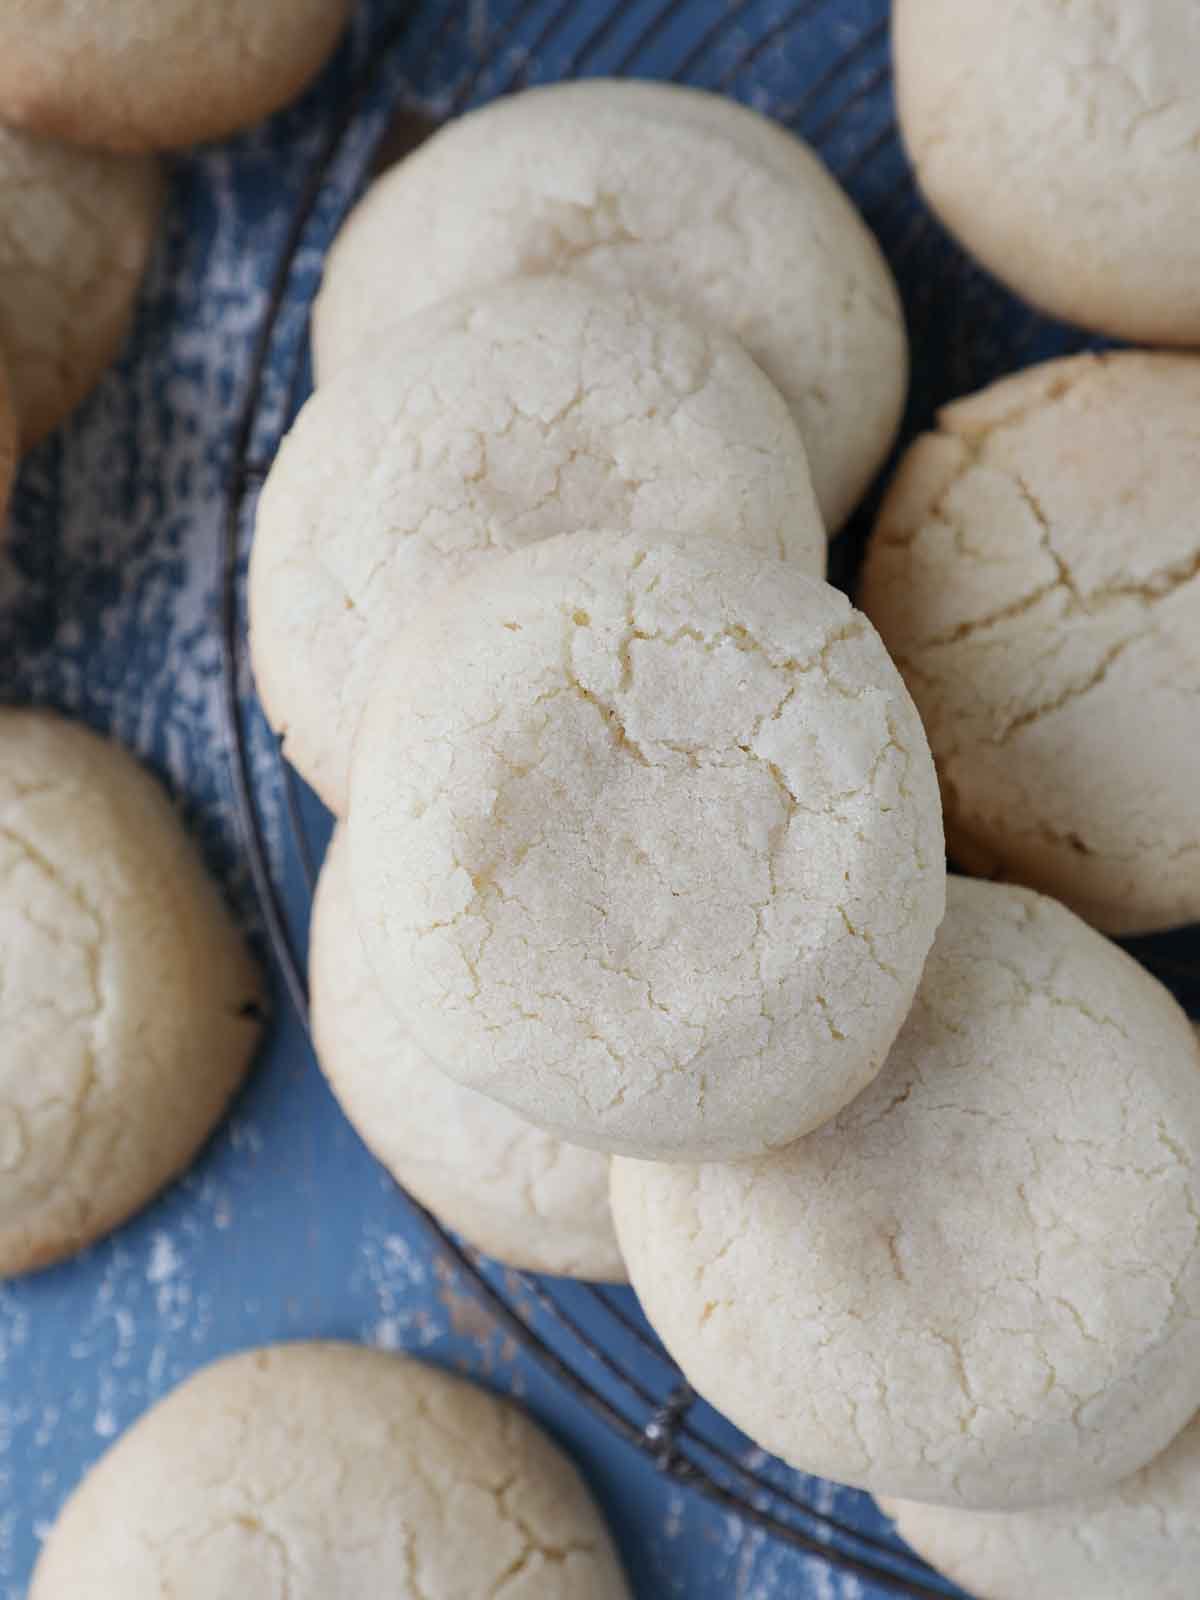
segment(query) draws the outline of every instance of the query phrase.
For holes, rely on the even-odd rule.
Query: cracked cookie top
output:
[[[937,431],[917,439],[902,463],[871,538],[860,598],[900,667],[921,712],[939,769],[951,853],[970,870],[1017,879],[1055,895],[1109,933],[1163,929],[1200,918],[1200,740],[1196,736],[1200,661],[1200,360],[1186,356],[1124,352],[1048,362],[943,409]]]
[[[30,447],[55,428],[90,391],[116,355],[127,330],[161,214],[164,184],[160,165],[149,157],[124,157],[76,148],[0,127],[0,352],[6,361],[23,449]]]
[[[185,831],[158,785],[124,750],[47,712],[0,711],[0,871],[5,879],[0,945],[0,1275],[22,1272],[64,1257],[114,1228],[181,1170],[210,1131],[249,1063],[260,1033],[261,978]]]
[[[608,1201],[608,1159],[601,1153],[563,1142],[482,1095],[462,1086],[435,1067],[386,1000],[368,965],[352,906],[345,836],[340,828],[332,839],[321,870],[312,915],[309,968],[312,1033],[320,1063],[337,1098],[362,1138],[398,1181],[448,1225],[486,1253],[520,1268],[603,1281],[624,1281],[625,1273],[613,1230]]]
[[[520,280],[440,305],[406,321],[316,391],[281,449],[259,502],[251,567],[251,625],[257,685],[290,758],[336,813],[344,813],[350,749],[370,681],[387,643],[447,585],[502,553],[578,527],[700,532],[790,560],[817,577],[825,574],[826,540],[798,430],[777,390],[731,336],[698,326],[635,291],[607,291],[561,277]]]
[[[296,96],[328,56],[346,23],[350,0],[120,0],[119,4],[98,6],[54,0],[6,0],[0,11],[0,120],[89,146],[136,151],[173,147],[221,137],[261,119]]]
[[[201,1370],[154,1407],[109,1450],[69,1499],[42,1550],[29,1600],[162,1600],[326,1600],[352,1596],[426,1600],[627,1600],[628,1590],[600,1517],[571,1461],[513,1404],[425,1364],[346,1344],[296,1342],[239,1354]]]
[[[1112,1489],[1087,1499],[1000,1516],[905,1502],[885,1502],[883,1509],[894,1519],[898,1532],[922,1557],[972,1593],[993,1600],[1170,1600],[1194,1600],[1200,1561],[1200,1418],[1193,1420],[1160,1456]]]
[[[922,188],[934,207],[972,253],[1027,300],[1065,320],[1134,341],[1185,346],[1200,343],[1200,236],[1191,222],[1200,207],[1200,7],[1168,0],[896,0],[891,17],[899,123]]]
[[[563,1137],[598,1148],[669,1160],[748,1156],[785,1143],[828,1118],[873,1077],[901,1025],[944,906],[944,859],[935,775],[918,717],[873,628],[835,589],[777,562],[710,540],[594,533],[562,536],[503,558],[406,631],[377,676],[355,749],[349,819],[352,890],[368,954],[389,1002],[441,1069]]]
[[[453,121],[375,185],[351,215],[331,250],[313,316],[314,353],[320,382],[377,339],[384,327],[442,298],[519,276],[563,271],[601,285],[638,288],[738,337],[789,403],[807,447],[818,501],[831,533],[846,519],[886,455],[899,420],[907,380],[907,346],[897,290],[874,239],[819,159],[789,132],[726,97],[663,84],[592,80],[527,90]]]
[[[752,1164],[684,1168],[615,1161],[612,1210],[631,1279],[649,1318],[697,1390],[763,1446],[804,1470],[883,1494],[997,1511],[1099,1493],[1144,1465],[1189,1421],[1200,1401],[1200,1053],[1192,1027],[1169,993],[1132,959],[1058,904],[1027,890],[950,878],[947,909],[910,1015],[876,1081],[831,1123],[785,1150]]]

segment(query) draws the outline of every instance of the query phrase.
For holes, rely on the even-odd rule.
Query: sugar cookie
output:
[[[738,336],[787,399],[806,443],[819,503],[831,532],[844,521],[886,455],[903,407],[908,354],[898,295],[873,237],[815,155],[795,137],[727,98],[666,85],[594,81],[527,90],[455,121],[373,186],[334,244],[314,312],[314,347],[321,381],[378,337],[382,326],[447,296],[520,275],[566,271],[595,283],[642,288]]]
[[[257,121],[294,98],[320,68],[345,26],[351,0],[142,0],[116,0],[102,5],[56,0],[6,0],[0,15],[0,120],[86,145],[121,150],[166,148],[216,138]]]
[[[311,1024],[318,1059],[339,1102],[365,1142],[399,1182],[444,1222],[486,1253],[520,1268],[604,1281],[622,1281],[625,1275],[608,1208],[608,1158],[553,1138],[487,1098],[457,1084],[435,1067],[390,1010],[368,965],[352,909],[345,842],[340,830],[331,842],[316,891],[310,941]]]
[[[515,1405],[430,1366],[347,1344],[291,1343],[240,1354],[203,1369],[150,1410],[100,1459],[67,1502],[43,1548],[29,1600],[272,1600],[325,1600],[352,1596],[423,1600],[625,1600],[628,1591],[602,1521],[573,1465]]]
[[[799,434],[778,392],[731,336],[700,329],[636,291],[605,291],[563,277],[523,279],[431,308],[408,321],[316,391],[282,448],[260,500],[251,569],[251,624],[257,686],[289,757],[335,812],[344,813],[351,740],[382,650],[406,622],[423,611],[437,591],[500,553],[584,525],[635,531],[670,527],[732,540],[825,574],[826,540]]]
[[[355,748],[349,821],[352,892],[367,952],[392,1007],[442,1069],[562,1137],[600,1149],[671,1159],[750,1155],[786,1142],[832,1115],[875,1075],[907,1011],[944,904],[944,862],[935,774],[914,708],[873,630],[837,591],[780,563],[716,541],[598,533],[561,536],[503,558],[450,594],[442,607],[408,629],[378,674]]]
[[[1038,1510],[1005,1514],[966,1512],[907,1502],[885,1502],[901,1536],[924,1558],[981,1600],[1195,1600],[1200,1560],[1200,1420],[1193,1420],[1165,1451],[1143,1469],[1103,1494]]]
[[[0,1275],[22,1272],[64,1257],[117,1226],[185,1166],[214,1125],[248,1065],[259,1034],[260,979],[220,898],[159,785],[120,748],[49,713],[0,710],[0,970]]]
[[[860,596],[917,700],[938,763],[952,854],[972,871],[1014,878],[1051,893],[1114,934],[1161,929],[1200,918],[1200,738],[1196,738],[1200,673],[1200,358],[1123,352],[1046,363],[944,409],[937,431],[917,440],[901,465],[871,542]]]
[[[52,431],[87,394],[113,360],[125,336],[155,234],[163,195],[162,174],[155,160],[98,154],[0,127],[0,349],[7,366],[24,449]]]
[[[613,1215],[631,1279],[650,1319],[694,1386],[764,1448],[805,1470],[884,1494],[982,1509],[1020,1508],[1104,1490],[1143,1465],[1183,1427],[1200,1404],[1200,1059],[1195,1034],[1169,993],[1138,964],[1056,903],[1023,889],[951,878],[947,911],[909,1018],[877,1080],[829,1125],[773,1156],[741,1166],[667,1167],[620,1160],[613,1165]]]
[[[989,269],[1029,300],[1057,316],[1115,335],[1154,344],[1200,343],[1200,238],[1190,220],[1200,211],[1200,8],[1154,0],[1090,0],[1086,5],[1053,0],[894,0],[893,47],[900,125],[924,193],[948,225]]]

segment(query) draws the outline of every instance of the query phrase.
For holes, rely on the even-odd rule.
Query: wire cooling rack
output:
[[[308,389],[308,316],[325,250],[371,172],[411,148],[440,121],[483,101],[538,81],[596,74],[664,77],[732,94],[769,113],[816,145],[881,240],[904,297],[915,358],[906,434],[929,419],[935,405],[1025,363],[1086,348],[1087,337],[1022,308],[974,267],[940,230],[918,198],[899,143],[893,107],[885,0],[618,0],[606,8],[586,0],[509,0],[482,19],[468,0],[406,4],[369,44],[366,63],[319,152],[279,255],[232,452],[226,504],[222,606],[226,712],[239,820],[274,954],[297,1011],[307,1019],[305,951],[308,909],[329,821],[268,738],[250,688],[244,609],[245,565],[255,496],[277,446]],[[678,1483],[692,1487],[775,1536],[883,1590],[922,1600],[946,1600],[955,1590],[893,1539],[864,1531],[817,1509],[809,1481],[763,1456],[693,1394],[625,1292],[501,1269],[447,1234],[432,1215],[407,1197],[454,1268],[472,1286],[498,1324],[591,1411]],[[1141,941],[1137,952],[1196,1007],[1196,970],[1177,940]],[[833,581],[849,582],[873,508],[870,502],[832,550]],[[284,815],[282,847],[266,819]]]

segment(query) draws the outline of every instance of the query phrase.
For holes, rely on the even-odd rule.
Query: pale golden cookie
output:
[[[810,574],[824,577],[827,543],[798,429],[779,393],[732,336],[697,325],[639,292],[608,290],[558,276],[520,279],[438,305],[401,323],[314,393],[283,444],[258,503],[249,592],[256,686],[289,758],[335,813],[344,814],[352,743],[368,690],[386,647],[452,583],[509,551],[582,526],[706,534],[789,560]]]
[[[637,288],[738,337],[788,401],[807,449],[817,497],[830,532],[841,527],[886,455],[902,411],[907,378],[907,346],[898,293],[873,236],[816,155],[789,132],[726,97],[664,84],[595,80],[544,87],[507,97],[453,122],[375,184],[348,220],[330,252],[313,322],[314,351],[320,382],[378,338],[382,328],[440,299],[516,276],[562,271],[610,287]]]
[[[900,126],[924,193],[947,224],[990,271],[1035,304],[1068,321],[1146,344],[1194,345],[1200,338],[1200,78],[1200,9],[1190,0],[894,0],[893,48]]]
[[[950,853],[968,870],[1022,881],[1055,895],[1107,932],[1128,933],[1163,929],[1200,918],[1200,380],[1200,358],[1124,351],[1039,365],[942,410],[936,431],[918,438],[902,462],[869,545],[860,601],[878,628],[918,704],[940,770]]]
[[[970,1512],[899,1501],[883,1501],[883,1508],[895,1521],[897,1530],[916,1552],[980,1600],[1195,1600],[1200,1562],[1200,1418],[1195,1420],[1143,1469],[1102,1494],[1041,1509],[1005,1514]]]
[[[117,354],[127,332],[161,214],[164,189],[161,168],[154,158],[119,156],[89,151],[0,127],[0,352],[6,363],[24,450],[54,429],[90,391]]]
[[[622,1281],[625,1275],[608,1208],[608,1159],[600,1153],[563,1143],[488,1098],[458,1084],[436,1067],[389,1006],[368,964],[352,909],[345,839],[340,830],[331,841],[321,872],[313,908],[309,959],[311,1026],[319,1062],[341,1106],[366,1144],[399,1182],[445,1223],[487,1254],[521,1268],[595,1280]]]
[[[935,773],[915,710],[875,632],[840,592],[786,564],[720,541],[651,534],[578,533],[544,541],[493,562],[404,632],[378,673],[356,741],[348,819],[352,891],[363,941],[388,1003],[443,1070],[570,1142],[662,1160],[738,1158],[781,1146],[831,1116],[874,1077],[905,1018],[944,906],[945,869]]]
[[[1200,1405],[1200,1055],[1194,1030],[1168,992],[1130,957],[1056,903],[1027,890],[951,877],[946,912],[909,1017],[877,1079],[824,1128],[757,1162],[675,1167],[618,1159],[612,1166],[613,1219],[632,1282],[648,1317],[696,1390],[759,1444],[802,1470],[886,1495],[999,1512],[1107,1491],[1166,1447]]]
[[[0,120],[85,145],[132,151],[168,148],[220,137],[259,120],[296,97],[324,62],[344,28],[351,0],[61,0],[6,0],[0,11]]]

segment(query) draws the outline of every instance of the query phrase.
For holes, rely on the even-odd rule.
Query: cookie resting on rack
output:
[[[348,826],[352,893],[367,952],[387,1001],[442,1070],[565,1139],[661,1160],[747,1156],[786,1143],[831,1116],[875,1076],[906,1014],[944,905],[944,856],[935,774],[915,709],[873,629],[839,592],[783,563],[717,541],[603,533],[559,536],[494,562],[405,632],[379,671],[356,742]]]
[[[1200,208],[1200,7],[1175,0],[1020,0],[895,0],[891,21],[899,123],[922,190],[949,229],[1001,280],[1044,311],[1099,332],[1149,344],[1194,345],[1200,341],[1200,235],[1191,223]]]
[[[394,328],[315,393],[280,449],[259,502],[251,564],[251,633],[257,686],[289,758],[336,814],[344,814],[351,745],[370,683],[387,644],[448,585],[503,553],[581,526],[705,533],[792,561],[813,575],[824,576],[827,543],[799,434],[779,393],[731,336],[698,326],[639,292],[604,290],[563,277],[516,281],[438,305]]]
[[[885,1501],[882,1508],[894,1519],[898,1532],[916,1552],[980,1600],[1194,1600],[1200,1568],[1200,1419],[1194,1419],[1159,1456],[1138,1472],[1101,1494],[1029,1511],[1004,1514],[976,1513],[907,1502]]]
[[[1141,965],[1056,903],[1027,890],[952,877],[946,913],[909,1018],[876,1081],[828,1125],[769,1158],[739,1165],[671,1167],[619,1160],[613,1164],[613,1213],[625,1262],[646,1314],[694,1387],[760,1445],[800,1469],[885,1495],[983,1510],[1015,1510],[1105,1491],[1162,1451],[1200,1405],[1200,1048],[1177,1002]]]
[[[950,854],[969,871],[1021,881],[1057,897],[1110,934],[1147,933],[1200,919],[1200,741],[1200,518],[1200,357],[1123,351],[1039,365],[942,409],[937,428],[912,444],[890,488],[869,545],[860,599],[903,673],[923,718],[941,777]]]
[[[787,130],[724,96],[664,84],[600,79],[540,88],[504,98],[452,122],[374,185],[349,218],[329,255],[313,322],[314,355],[320,383],[378,338],[385,327],[440,299],[518,276],[562,271],[600,285],[637,288],[738,337],[788,401],[807,447],[818,501],[831,534],[842,525],[886,456],[901,416],[907,380],[907,345],[898,293],[874,238],[818,157]]]
[[[608,1159],[598,1152],[566,1144],[443,1074],[414,1041],[411,1032],[388,1006],[368,965],[351,903],[345,837],[340,829],[333,837],[322,866],[313,908],[309,960],[311,1024],[318,1059],[334,1094],[365,1143],[399,1183],[444,1223],[486,1254],[519,1268],[598,1281],[624,1281],[625,1274],[612,1225],[608,1200]]]

